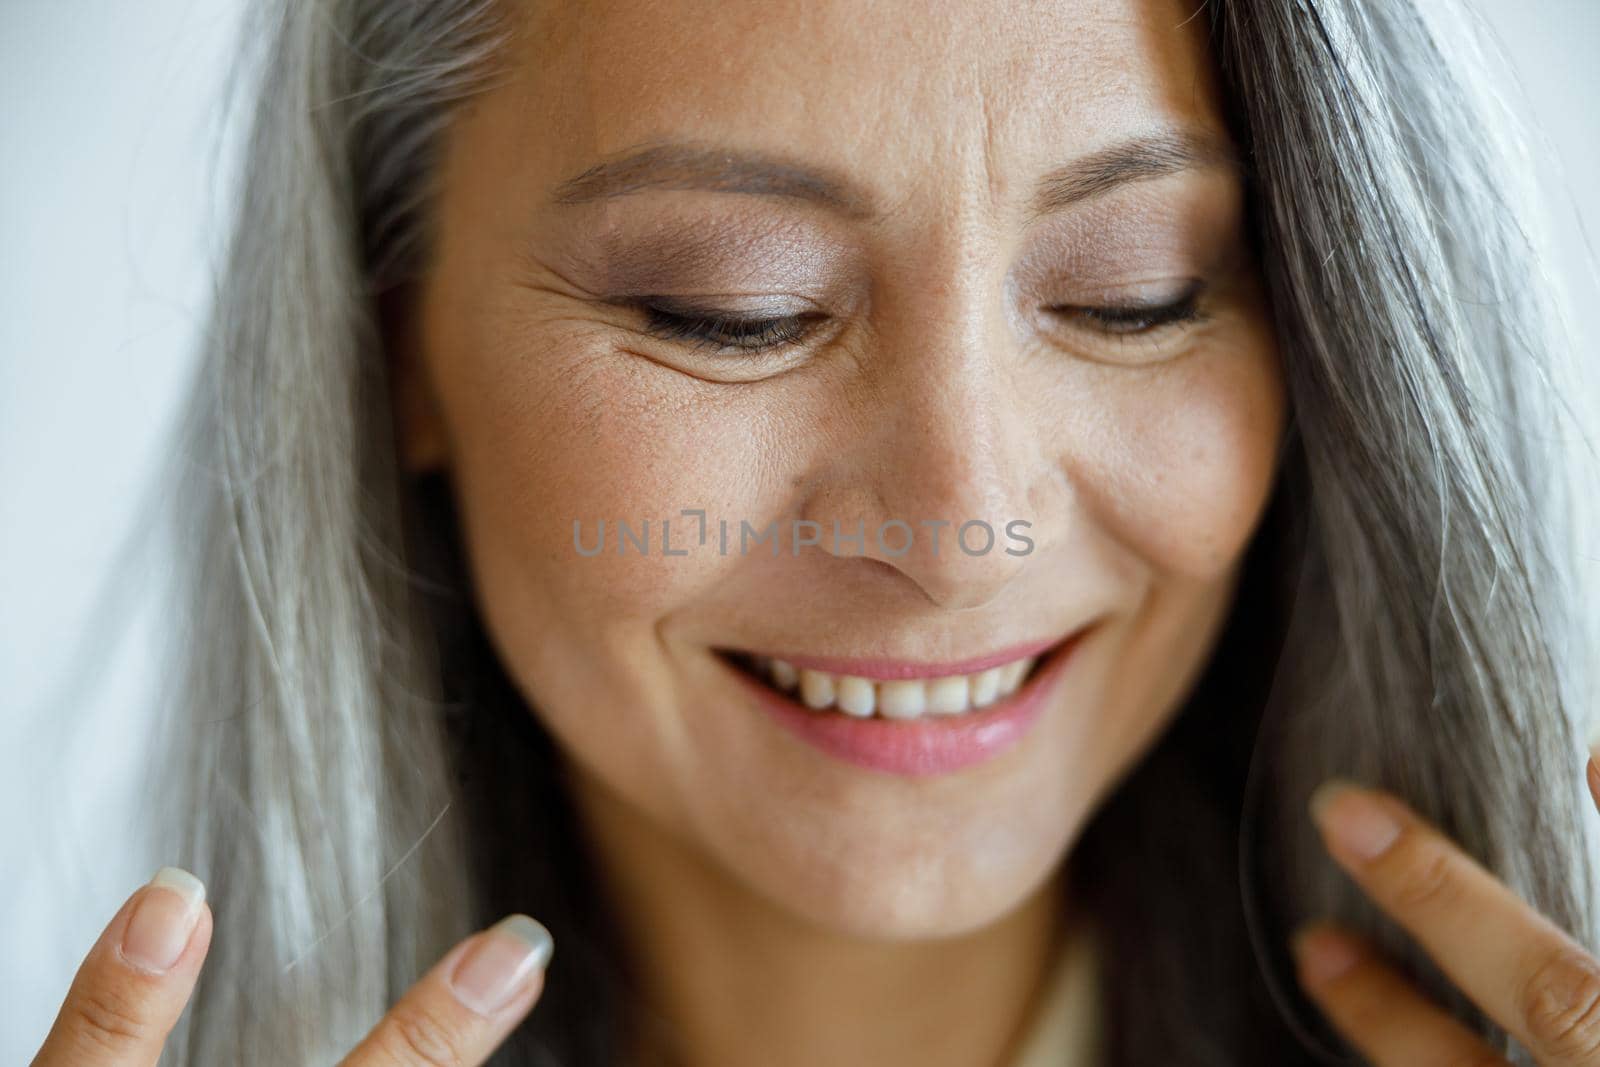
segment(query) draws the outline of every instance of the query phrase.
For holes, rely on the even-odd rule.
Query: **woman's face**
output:
[[[653,3],[528,3],[504,76],[459,113],[441,175],[436,257],[422,287],[417,328],[401,347],[402,443],[409,468],[447,467],[485,624],[512,677],[575,768],[582,806],[618,834],[669,846],[814,925],[888,937],[951,935],[996,920],[1046,880],[1100,800],[1164,728],[1203,667],[1229,607],[1242,555],[1269,495],[1286,410],[1277,351],[1245,236],[1243,199],[1198,18],[1188,2],[1080,0],[970,4],[669,0]],[[728,652],[831,667],[792,690]],[[1012,696],[1016,670],[978,670],[1044,647]]]

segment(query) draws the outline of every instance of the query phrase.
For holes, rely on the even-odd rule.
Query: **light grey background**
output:
[[[161,607],[148,604],[116,642],[80,644],[97,584],[104,580],[139,484],[149,475],[163,445],[208,292],[208,266],[226,206],[235,133],[219,127],[215,112],[241,1],[227,0],[2,0],[0,9],[0,401],[0,831],[0,1063],[24,1063],[42,1038],[80,957],[122,899],[162,861],[149,850],[134,785],[148,735],[150,670]],[[1506,90],[1547,142],[1540,154],[1547,212],[1559,238],[1555,274],[1578,293],[1573,325],[1588,364],[1600,335],[1591,319],[1599,306],[1585,234],[1595,234],[1600,210],[1600,0],[1484,0],[1479,6],[1503,40],[1521,83]]]

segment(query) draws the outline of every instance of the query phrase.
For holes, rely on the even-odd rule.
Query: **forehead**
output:
[[[525,127],[539,140],[544,167],[563,174],[642,144],[684,138],[810,158],[896,191],[926,182],[981,177],[994,197],[1015,196],[1032,174],[1108,144],[1177,127],[1224,132],[1205,36],[1209,21],[1188,0],[659,0],[574,0],[526,5],[511,57]]]

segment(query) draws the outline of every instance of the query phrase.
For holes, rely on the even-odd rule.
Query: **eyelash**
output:
[[[756,353],[793,345],[804,339],[821,315],[813,314],[767,318],[745,318],[708,310],[697,314],[670,310],[647,301],[637,305],[647,315],[646,332],[661,339],[725,352]],[[1206,318],[1198,305],[1204,286],[1196,281],[1175,301],[1157,305],[1119,305],[1092,307],[1060,305],[1045,309],[1055,314],[1074,316],[1087,322],[1092,330],[1118,338],[1153,335],[1166,329],[1185,326]],[[733,342],[718,340],[731,334]]]
[[[646,332],[666,340],[685,343],[693,347],[742,352],[756,352],[784,347],[799,342],[808,334],[819,315],[812,314],[769,318],[746,318],[708,310],[697,314],[671,311],[651,303],[640,303],[647,316]],[[716,338],[732,334],[737,339],[732,343],[725,343]]]
[[[1177,299],[1165,304],[1143,305],[1119,305],[1095,307],[1057,306],[1045,309],[1054,313],[1074,316],[1088,321],[1093,329],[1118,337],[1153,334],[1165,328],[1185,326],[1206,318],[1199,305],[1205,285],[1197,281],[1190,284]]]

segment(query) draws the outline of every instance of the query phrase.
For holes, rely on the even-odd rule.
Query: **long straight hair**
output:
[[[1560,347],[1519,206],[1525,202],[1497,101],[1476,93],[1471,38],[1447,43],[1465,15],[1426,22],[1407,0],[1214,0],[1202,8],[1249,171],[1252,228],[1285,361],[1291,414],[1277,486],[1247,555],[1245,579],[1213,657],[1168,730],[1093,817],[1072,853],[1070,897],[1102,927],[1108,1064],[1287,1065],[1330,1062],[1338,1044],[1297,992],[1283,944],[1295,920],[1330,913],[1369,931],[1429,993],[1520,1062],[1528,1061],[1322,854],[1303,812],[1310,788],[1334,772],[1396,790],[1541,912],[1593,947],[1597,898],[1580,763],[1594,689],[1582,670],[1593,646],[1578,597]],[[330,1063],[354,1044],[405,987],[462,935],[508,910],[528,911],[552,926],[559,949],[544,999],[495,1062],[573,1067],[614,1064],[646,1021],[553,744],[490,649],[463,561],[450,490],[440,475],[406,478],[397,463],[383,312],[386,296],[429,270],[435,172],[454,107],[492,80],[510,19],[492,0],[284,0],[263,6],[249,32],[253,107],[236,218],[165,492],[183,560],[169,689],[172,813],[182,860],[210,884],[217,925],[210,959],[168,1053],[181,1065]]]

